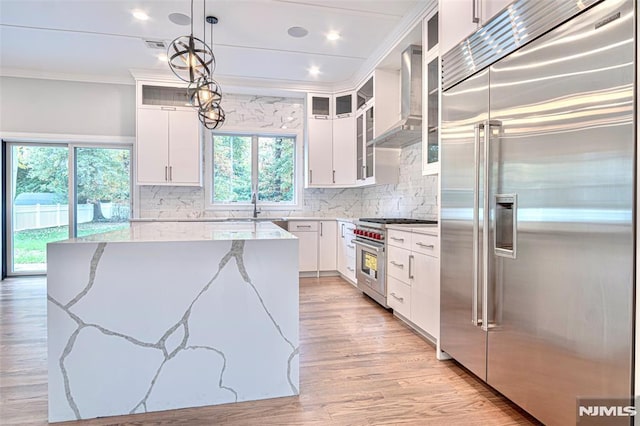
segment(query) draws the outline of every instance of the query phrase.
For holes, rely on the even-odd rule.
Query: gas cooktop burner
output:
[[[366,222],[382,224],[437,224],[437,221],[431,220],[414,219],[404,218],[360,218],[359,221]]]

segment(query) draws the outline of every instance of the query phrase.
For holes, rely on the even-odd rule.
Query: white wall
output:
[[[135,85],[90,83],[39,79],[27,79],[12,77],[0,77],[0,132],[90,135],[109,136],[135,136]]]

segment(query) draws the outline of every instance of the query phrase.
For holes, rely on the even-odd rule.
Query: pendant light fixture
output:
[[[193,0],[191,0],[191,32],[189,36],[181,36],[173,40],[169,45],[167,54],[169,66],[176,76],[182,80],[189,83],[193,83],[202,78],[207,78],[213,71],[215,67],[215,60],[211,48],[203,41],[197,38],[193,34]]]
[[[214,80],[212,75],[215,68],[215,58],[211,47],[206,44],[206,24],[203,24],[203,41],[193,36],[193,0],[191,0],[191,35],[176,38],[169,46],[167,55],[170,68],[178,78],[189,83],[189,96],[191,105],[198,109],[198,118],[207,129],[215,129],[221,126],[225,120],[225,114],[220,104],[222,99],[221,89],[218,83]],[[206,0],[203,0],[203,14],[205,18],[205,22],[211,25],[210,40],[211,46],[213,46],[213,25],[218,24],[218,18],[206,15]]]
[[[223,109],[220,104],[222,99],[222,94],[219,84],[214,80],[212,75],[209,75],[208,78],[202,78],[195,83],[191,92],[191,98],[192,104],[198,108],[198,115],[201,122],[206,128],[212,130],[221,126],[225,120],[225,114]],[[213,46],[213,26],[218,23],[218,19],[214,16],[206,16],[205,20],[210,26],[210,45]],[[206,7],[206,0],[205,1],[205,9]]]
[[[224,123],[225,119],[225,113],[219,103],[213,103],[205,110],[199,110],[198,112],[199,118],[202,124],[208,129],[213,130],[219,127]]]

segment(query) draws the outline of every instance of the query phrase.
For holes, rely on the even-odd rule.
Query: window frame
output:
[[[302,131],[297,129],[273,129],[233,128],[225,126],[224,130],[206,131],[205,156],[204,202],[205,210],[220,211],[253,211],[253,206],[252,202],[213,203],[213,191],[214,187],[213,176],[213,137],[217,135],[243,136],[252,138],[252,188],[256,185],[258,178],[258,144],[253,142],[253,137],[273,137],[278,136],[294,138],[294,199],[292,203],[277,203],[257,200],[257,206],[261,211],[285,211],[302,210],[303,202],[303,142]]]

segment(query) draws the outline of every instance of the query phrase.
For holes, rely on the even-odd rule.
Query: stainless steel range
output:
[[[437,221],[416,219],[394,218],[362,218],[355,222],[356,228],[354,232],[356,237],[353,241],[356,245],[356,276],[358,288],[384,307],[388,309],[386,293],[386,248],[387,234],[386,225],[393,224],[437,224]]]

